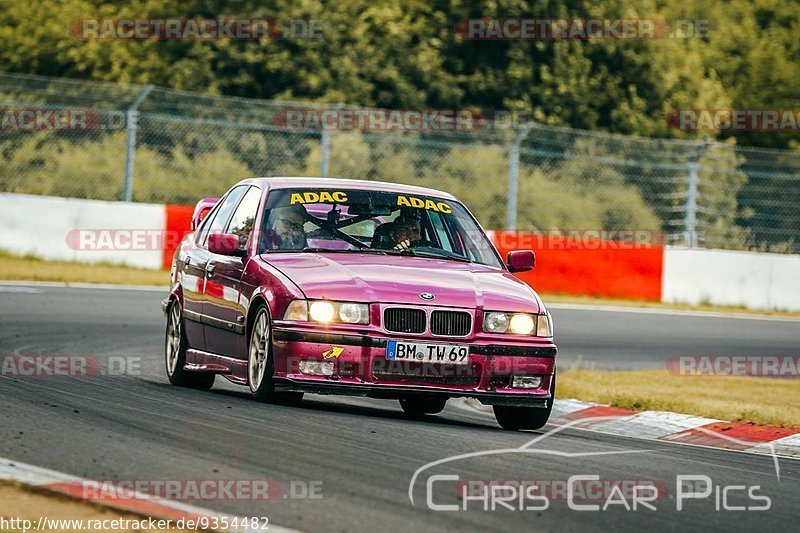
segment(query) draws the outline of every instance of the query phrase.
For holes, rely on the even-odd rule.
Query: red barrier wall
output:
[[[663,245],[658,244],[626,243],[584,240],[573,243],[563,238],[544,235],[535,235],[513,232],[494,232],[493,241],[503,257],[510,251],[516,249],[533,249],[536,254],[536,267],[533,271],[517,274],[520,278],[539,292],[657,301],[661,300],[663,261]]]
[[[576,240],[566,239],[562,236],[557,236],[512,232],[490,232],[493,242],[504,259],[509,251],[517,249],[532,249],[536,252],[537,266],[533,271],[517,274],[520,278],[540,292],[655,301],[661,301],[663,262],[664,251],[659,239],[652,239],[645,242],[622,242],[604,241],[581,237]],[[168,204],[166,208],[166,235],[163,253],[163,268],[169,269],[176,248],[183,236],[190,231],[193,206],[172,205]]]
[[[166,223],[163,254],[162,257],[162,267],[170,270],[173,256],[184,235],[191,231],[191,222],[194,206],[165,204],[166,218]]]

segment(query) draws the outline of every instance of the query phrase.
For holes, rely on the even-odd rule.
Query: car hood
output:
[[[483,265],[438,259],[351,253],[272,253],[261,255],[262,259],[285,274],[303,291],[307,298],[371,302],[399,303],[534,313],[539,311],[538,299],[530,287],[510,273]],[[434,300],[425,300],[419,295],[423,292],[434,294]]]

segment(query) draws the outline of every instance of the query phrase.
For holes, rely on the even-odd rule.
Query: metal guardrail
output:
[[[531,122],[517,124],[480,119],[469,128],[331,128],[299,126],[286,118],[292,112],[318,117],[325,112],[371,113],[384,111],[344,106],[258,100],[198,94],[150,86],[126,85],[0,73],[0,161],[0,191],[127,201],[193,203],[198,197],[215,195],[243,177],[255,175],[322,175],[401,182],[444,189],[462,198],[486,228],[537,231],[600,229],[614,231],[648,229],[671,244],[800,253],[800,152],[740,147],[728,142],[644,138],[545,126]]]

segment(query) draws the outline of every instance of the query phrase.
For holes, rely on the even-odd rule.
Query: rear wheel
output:
[[[274,363],[272,355],[271,330],[271,321],[266,307],[262,305],[257,310],[251,330],[248,353],[247,376],[247,381],[252,395],[255,400],[266,403],[277,403],[285,405],[300,405],[303,396],[303,392],[276,392],[273,376],[274,372]]]
[[[204,390],[210,389],[213,385],[215,378],[214,373],[205,373],[187,372],[184,368],[186,361],[186,353],[188,346],[183,326],[183,322],[180,304],[178,300],[174,300],[168,309],[165,339],[165,359],[166,371],[169,381],[174,385]]]
[[[417,417],[430,414],[436,414],[442,411],[446,404],[447,398],[435,398],[413,397],[400,399],[400,404],[404,412],[408,415],[413,417]]]
[[[506,406],[497,405],[493,406],[494,413],[497,421],[503,429],[512,431],[521,430],[535,430],[540,429],[545,426],[548,421],[552,411],[556,388],[556,376],[554,371],[550,390],[551,397],[546,408]]]

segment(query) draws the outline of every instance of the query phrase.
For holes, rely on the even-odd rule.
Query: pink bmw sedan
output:
[[[257,401],[298,404],[304,393],[351,395],[397,400],[410,417],[441,412],[449,398],[472,398],[492,407],[500,426],[509,430],[542,428],[550,416],[556,383],[552,319],[536,292],[512,274],[534,268],[535,254],[528,250],[511,251],[504,262],[471,213],[454,196],[432,189],[379,182],[315,178],[257,178],[240,181],[219,199],[202,199],[195,210],[193,228],[177,249],[172,266],[170,295],[161,303],[167,318],[165,352],[167,377],[173,384],[209,390],[217,374],[248,388]]]

